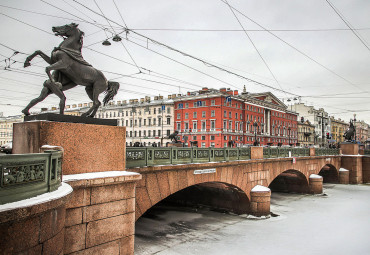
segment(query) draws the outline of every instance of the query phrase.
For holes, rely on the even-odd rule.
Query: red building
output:
[[[198,147],[227,147],[233,145],[238,147],[247,144],[253,144],[256,138],[260,145],[293,145],[297,143],[297,113],[288,111],[286,106],[270,92],[254,94],[243,92],[240,96],[237,90],[223,89],[218,90],[214,89],[203,88],[202,90],[194,92],[188,92],[187,95],[174,99],[175,109],[175,130],[179,131],[181,139],[190,146],[192,142],[197,142]]]

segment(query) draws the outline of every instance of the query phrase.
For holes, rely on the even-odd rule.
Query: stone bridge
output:
[[[71,124],[39,123],[32,122],[19,126],[21,136],[37,137],[37,145],[23,144],[17,148],[24,150],[28,145],[29,150],[18,153],[36,153],[41,144],[51,144],[60,146],[64,149],[63,168],[63,183],[57,190],[40,196],[12,203],[0,203],[0,251],[5,254],[134,254],[134,232],[136,220],[152,207],[162,201],[166,201],[189,205],[196,204],[204,205],[241,214],[266,215],[270,213],[270,199],[271,191],[286,191],[317,194],[323,192],[322,182],[332,182],[344,184],[370,182],[370,156],[363,153],[356,144],[342,144],[338,155],[316,155],[314,147],[297,157],[287,155],[283,157],[267,158],[262,147],[252,147],[247,159],[229,159],[216,162],[202,162],[179,164],[146,166],[125,168],[125,149],[120,145],[125,144],[124,128],[96,126],[94,132],[101,134],[92,140],[82,124],[74,124],[74,129],[70,128]],[[51,171],[58,172],[55,163],[49,163]],[[10,171],[0,162],[3,177],[4,171]],[[25,143],[34,140],[22,138],[19,142]],[[216,155],[209,154],[210,161],[214,161]],[[54,174],[47,178],[52,180],[59,177]],[[77,129],[80,133],[76,140],[74,136]],[[0,191],[4,191],[3,178]],[[47,127],[52,128],[53,132],[47,132]],[[119,134],[112,139],[113,132]]]

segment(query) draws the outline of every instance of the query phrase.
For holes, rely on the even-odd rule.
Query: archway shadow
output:
[[[272,192],[297,193],[308,193],[309,189],[309,185],[306,176],[302,173],[296,170],[287,170],[280,174],[270,183],[269,188],[270,188]]]

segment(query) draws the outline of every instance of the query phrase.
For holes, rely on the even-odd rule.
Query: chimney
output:
[[[144,103],[145,99],[144,98],[140,98],[140,103]]]
[[[49,109],[47,108],[41,108],[42,113],[43,111],[47,111]]]
[[[176,98],[176,94],[172,94],[172,99]]]
[[[158,96],[156,96],[155,95],[154,100],[158,100]]]
[[[57,110],[57,107],[54,106],[50,109],[53,110]]]
[[[78,106],[75,104],[73,104],[72,107],[75,108]]]
[[[208,88],[207,87],[203,87],[202,90],[203,91],[208,91]]]
[[[171,99],[172,97],[172,95],[168,95],[168,99]]]
[[[226,92],[226,88],[220,88],[220,92]]]
[[[227,90],[227,94],[232,95],[233,95],[233,91],[231,90]]]
[[[192,95],[191,94],[188,90],[187,95],[188,96]]]
[[[129,104],[133,104],[134,100],[135,99],[130,99],[129,102]]]
[[[163,99],[163,96],[159,96],[159,99]]]
[[[88,103],[84,103],[84,107],[87,107],[88,105]]]
[[[234,96],[240,95],[238,93],[238,90],[234,90]]]
[[[122,103],[122,104],[126,105],[127,104],[127,100],[123,100]]]
[[[79,102],[78,107],[82,107],[82,103],[80,103]]]
[[[70,107],[70,105],[66,105],[66,109],[69,109]]]
[[[145,100],[146,102],[150,102],[151,101],[149,96],[145,96]]]
[[[178,94],[178,97],[181,97],[181,94]]]

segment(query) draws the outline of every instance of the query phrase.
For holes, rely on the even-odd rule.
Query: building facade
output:
[[[189,92],[185,95],[174,99],[175,115],[174,114],[175,127],[185,145],[190,146],[196,144],[200,147],[223,147],[251,145],[257,142],[262,145],[285,145],[297,143],[297,114],[292,112],[288,111],[286,106],[270,92],[254,94],[246,93],[245,91],[241,94],[236,90],[232,90],[223,88],[219,90],[204,88],[199,91]]]
[[[339,143],[344,142],[344,134],[347,129],[348,129],[349,125],[349,124],[344,121],[340,119],[336,119],[333,117],[330,118],[331,124],[331,139],[332,139],[334,143]]]
[[[299,146],[304,147],[308,147],[314,145],[315,137],[315,126],[311,124],[309,120],[304,120],[303,116],[300,121],[298,123],[298,140]]]
[[[0,117],[0,145],[6,144],[7,143],[12,142],[13,138],[13,125],[14,123],[23,122],[23,116],[21,115],[15,115],[17,116]]]
[[[329,115],[323,108],[316,109],[312,106],[307,106],[302,103],[297,103],[292,106],[292,109],[298,113],[300,118],[304,117],[304,120],[309,120],[310,123],[315,126],[314,144],[324,147],[328,146],[329,139],[327,137],[331,137],[331,124],[330,120]]]
[[[369,125],[362,120],[360,121],[356,121],[354,124],[356,129],[356,133],[355,137],[356,141],[361,142],[359,143],[364,143],[368,140],[369,136]]]

